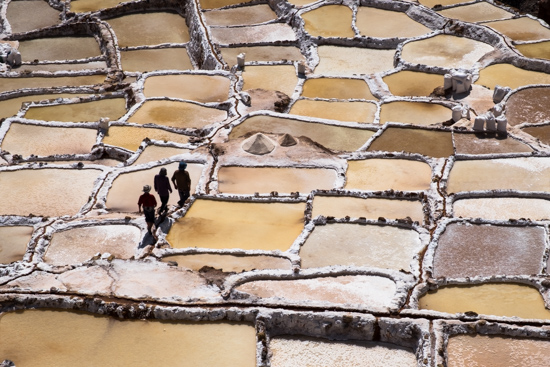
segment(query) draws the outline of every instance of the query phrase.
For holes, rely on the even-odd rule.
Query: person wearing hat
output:
[[[167,172],[166,168],[161,168],[159,174],[154,177],[154,189],[158,194],[160,198],[161,202],[161,207],[160,205],[159,213],[167,209],[167,205],[169,198],[169,196],[172,190],[169,179],[167,177]]]
[[[151,186],[145,185],[143,188],[144,195],[143,193],[139,198],[138,203],[138,207],[140,214],[143,206],[143,212],[144,212],[148,230],[148,233],[152,235],[152,227],[155,221],[155,208],[157,204],[156,200],[154,196],[150,194]]]
[[[189,198],[190,195],[191,181],[189,173],[186,170],[187,165],[185,161],[180,161],[179,165],[179,169],[175,171],[171,179],[174,185],[175,189],[177,189],[180,197],[178,204],[180,207],[184,205],[185,201]]]

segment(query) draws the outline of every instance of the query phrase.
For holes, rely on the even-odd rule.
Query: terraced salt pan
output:
[[[419,0],[419,3],[429,8],[432,8],[437,5],[447,6],[452,5],[458,4],[464,2],[463,0]]]
[[[7,133],[2,142],[1,149],[9,152],[13,155],[18,154],[25,158],[31,155],[40,156],[47,156],[59,154],[89,154],[97,138],[97,129],[55,127],[14,123],[12,123]]]
[[[327,45],[318,46],[318,53],[320,61],[314,71],[317,75],[341,77],[352,77],[356,74],[361,75],[373,74],[393,69],[393,63],[395,50],[370,49],[366,48],[343,47]]]
[[[300,52],[299,48],[291,46],[251,46],[247,47],[220,48],[221,53],[224,60],[230,67],[237,64],[237,55],[244,53],[246,55],[245,59],[247,62],[252,61],[279,61],[283,60],[298,61],[305,61],[305,57]]]
[[[184,144],[188,143],[189,139],[189,136],[179,134],[160,129],[125,126],[111,126],[108,132],[103,139],[103,143],[124,148],[135,152],[145,138],[163,141],[169,141]]]
[[[277,19],[276,13],[272,10],[270,6],[266,4],[261,4],[259,5],[208,11],[202,14],[205,21],[209,26],[220,26],[243,25],[250,25],[262,23]]]
[[[323,303],[353,305],[372,309],[389,307],[397,289],[394,282],[388,278],[376,276],[367,276],[359,275],[356,276],[320,277],[312,279],[282,280],[267,280],[251,281],[237,287],[236,290],[261,298],[265,301],[272,301],[296,303]]]
[[[302,7],[306,5],[312,4],[313,3],[317,1],[315,0],[292,0],[287,2],[294,5],[298,7]]]
[[[341,102],[333,101],[303,100],[298,100],[292,107],[288,113],[292,114],[327,119],[342,121],[351,121],[363,123],[373,123],[377,109],[377,105],[372,103],[364,102],[351,102],[345,101]]]
[[[484,23],[484,25],[488,26],[509,37],[515,41],[532,41],[546,39],[550,39],[550,29],[547,28],[541,25],[539,21],[526,17]]]
[[[458,37],[450,35],[441,34],[433,37],[406,43],[403,47],[401,56],[403,60],[416,64],[421,64],[446,68],[472,68],[475,63],[485,54],[494,50],[494,48],[488,44],[463,37]]]
[[[504,159],[476,160],[468,161],[458,161],[453,164],[449,178],[447,192],[451,193],[463,191],[468,191],[502,189],[507,189],[523,191],[547,191],[550,180],[550,158],[506,158]]]
[[[220,28],[211,28],[211,32],[213,40],[216,43],[228,45],[233,44],[260,43],[264,43],[282,41],[296,41],[296,36],[292,28],[287,23],[273,23],[271,24],[255,25],[255,26]]]
[[[383,80],[387,85],[391,93],[396,96],[428,96],[433,92],[436,87],[442,87],[444,84],[444,79],[443,75],[426,73],[411,71],[399,71],[399,72],[385,76]]]
[[[485,86],[491,89],[495,89],[495,85],[507,86],[513,89],[532,84],[550,84],[550,74],[522,69],[509,64],[494,64],[480,70],[479,75],[479,79],[474,83]]]
[[[202,9],[210,9],[221,8],[225,6],[233,5],[250,2],[250,0],[200,0],[199,2],[201,6]]]
[[[48,121],[75,122],[97,122],[101,118],[108,118],[115,121],[126,113],[126,102],[124,98],[107,98],[88,102],[42,106],[30,107],[24,115],[25,118],[30,119]]]
[[[98,75],[73,76],[69,77],[37,77],[15,78],[0,78],[0,93],[25,88],[43,88],[67,86],[78,86],[102,84],[106,77],[103,73]],[[20,1],[24,3],[29,1]]]
[[[410,271],[413,258],[420,249],[421,243],[418,233],[413,230],[388,226],[366,225],[343,223],[335,223],[315,227],[300,250],[301,268],[313,268],[337,265],[380,268],[386,269]]]
[[[431,32],[431,29],[409,18],[405,13],[396,11],[360,6],[357,11],[356,20],[356,26],[362,36],[371,37],[386,38],[401,37],[408,38],[420,36]]]
[[[181,75],[165,75],[151,76],[146,79],[144,85],[144,93],[147,98],[154,97],[170,97],[196,101],[204,103],[211,102],[221,102],[227,100],[229,92],[230,83],[230,79],[222,76],[214,75],[183,74]]]
[[[331,341],[320,339],[281,336],[270,339],[269,348],[272,354],[270,361],[272,367],[288,367],[312,365],[319,367],[347,367],[367,365],[374,367],[399,366],[417,366],[416,357],[411,349],[397,346],[392,344],[379,342],[339,341]]]
[[[134,320],[123,320],[90,314],[71,311],[37,310],[24,310],[26,311],[4,313],[0,318],[0,354],[20,366],[33,365],[62,367],[80,365],[108,365],[116,361],[122,365],[143,366],[159,363],[165,366],[198,365],[215,365],[251,367],[255,366],[256,340],[253,325],[223,322],[209,323],[199,323]],[[50,348],[49,353],[44,350],[45,340]]]
[[[107,69],[107,64],[103,61],[93,61],[95,62],[79,63],[67,63],[59,64],[61,63],[40,64],[32,65],[26,64],[22,66],[21,71],[25,73],[25,72],[36,71],[46,71],[50,72],[63,71],[75,71],[86,70],[103,69]]]
[[[33,226],[6,226],[4,227],[0,227],[0,263],[7,264],[17,261],[21,261],[26,252],[27,246],[31,238],[33,231]]]
[[[376,97],[373,96],[367,83],[362,79],[336,78],[315,78],[311,79],[308,79],[304,82],[302,92],[302,97],[314,98],[337,99],[353,99],[376,100]]]
[[[323,196],[315,195],[313,202],[312,218],[316,218],[320,215],[326,216],[332,216],[338,218],[343,218],[347,216],[354,218],[364,217],[368,219],[377,219],[380,217],[391,219],[396,219],[409,217],[414,221],[422,222],[424,216],[421,201],[393,200],[389,199],[369,198],[366,199],[354,197],[340,196]]]
[[[478,365],[489,367],[509,367],[522,365],[527,362],[531,365],[538,365],[542,366],[547,364],[547,357],[550,352],[550,343],[546,340],[539,340],[533,339],[504,337],[493,335],[456,335],[449,338],[447,349],[447,365],[450,367],[462,367]]]
[[[550,59],[550,41],[544,41],[542,42],[538,42],[534,43],[524,44],[515,45],[516,49],[522,54],[527,57],[531,58],[546,59],[546,60]]]
[[[452,116],[452,111],[448,108],[444,106],[432,103],[422,102],[396,101],[382,104],[380,114],[380,124],[383,124],[387,122],[398,122],[414,124],[415,125],[426,126],[450,120]]]
[[[176,220],[166,238],[172,247],[177,248],[193,247],[222,249],[227,248],[274,250],[287,251],[303,229],[304,203],[253,203],[206,200],[197,199],[191,206],[184,217]]]
[[[507,220],[511,218],[517,219],[524,218],[529,218],[533,220],[546,220],[550,219],[550,200],[531,198],[522,198],[504,197],[502,198],[476,198],[456,200],[453,204],[453,212],[455,217],[477,218],[481,218],[493,220]]]
[[[77,13],[80,13],[96,11],[102,9],[111,8],[116,6],[121,3],[126,2],[125,0],[71,0],[70,5],[70,11]]]
[[[75,215],[88,201],[95,180],[99,175],[101,171],[92,169],[75,170],[71,169],[23,169],[21,170],[0,172],[0,187],[11,194],[0,197],[0,215],[19,215],[26,216],[30,214],[46,216],[52,216]]]
[[[287,133],[294,137],[305,136],[331,150],[350,151],[354,151],[360,148],[375,133],[368,130],[351,128],[340,126],[306,122],[297,120],[268,116],[254,116],[247,119],[242,123],[234,128],[229,135],[230,138],[235,138],[243,136],[251,132],[257,132],[283,134]]]
[[[436,292],[427,294],[419,299],[419,308],[450,313],[463,313],[468,311],[472,311],[479,314],[512,317],[514,316],[522,318],[533,319],[550,319],[550,311],[545,308],[544,302],[539,292],[536,288],[522,284],[500,283],[486,283],[486,284],[467,286],[450,286],[440,287]]]
[[[143,72],[157,70],[192,70],[194,69],[186,49],[184,48],[165,48],[163,49],[149,49],[125,51],[120,52],[122,67],[123,71],[134,72]]]
[[[48,27],[60,23],[60,19],[59,18],[60,12],[49,6],[46,2],[39,0],[35,0],[31,1],[11,1],[7,8],[6,17],[11,27],[11,33],[21,33],[37,29]],[[33,14],[33,16],[29,18],[29,14]]]
[[[246,66],[242,75],[244,79],[243,90],[249,90],[259,88],[263,89],[280,91],[290,96],[294,93],[298,80],[295,67],[292,65],[260,65],[256,66]],[[277,75],[277,78],[273,78],[273,75]]]
[[[188,153],[192,150],[182,148],[168,147],[163,146],[149,145],[142,152],[137,160],[132,164],[134,165],[145,164],[153,161],[157,161],[179,155]]]
[[[71,60],[84,59],[94,57],[101,56],[101,51],[97,42],[94,37],[67,37],[41,38],[24,41],[21,41],[18,49],[21,54],[23,62],[37,60]]]
[[[550,104],[550,87],[533,87],[520,90],[512,94],[508,99],[506,103],[506,116],[510,125],[514,126],[524,123],[535,123],[550,122],[550,112],[548,108]]]
[[[44,257],[44,261],[50,264],[59,266],[77,264],[89,260],[97,253],[109,253],[120,259],[128,259],[133,256],[141,238],[140,231],[137,227],[130,225],[103,225],[78,228],[74,228],[64,231],[54,233],[51,239],[51,242]]]
[[[127,47],[145,45],[154,45],[166,43],[184,43],[189,42],[190,38],[185,19],[178,14],[166,12],[150,12],[141,14],[131,14],[107,20],[116,34],[119,47]]]
[[[301,16],[305,23],[304,28],[312,37],[336,37],[351,38],[355,36],[355,33],[351,27],[353,11],[347,6],[343,5],[325,5],[301,14]]]
[[[369,191],[384,190],[390,189],[404,191],[412,191],[425,190],[429,189],[431,178],[431,169],[429,165],[423,162],[399,159],[367,159],[367,160],[348,161],[346,189],[355,190],[365,190]]]
[[[434,277],[461,278],[479,276],[508,275],[528,275],[541,273],[542,268],[542,260],[545,249],[545,231],[543,227],[521,227],[478,225],[462,225],[455,223],[450,223],[445,229],[438,241],[434,256],[433,273]]]
[[[448,18],[457,19],[462,21],[475,23],[476,22],[483,22],[495,20],[511,18],[514,14],[487,2],[479,2],[477,3],[455,7],[439,11],[438,13]]]
[[[454,133],[453,136],[457,154],[469,154],[476,155],[502,153],[525,152],[531,152],[532,150],[529,146],[521,142],[510,137],[491,137],[479,134],[464,134]],[[507,116],[509,111],[507,108]]]
[[[157,209],[160,205],[160,198],[154,190],[154,176],[159,174],[161,167],[167,168],[168,178],[171,179],[172,175],[178,168],[179,162],[173,163],[152,168],[128,173],[121,174],[114,180],[106,199],[106,206],[113,211],[126,212],[138,212],[138,207],[137,203],[141,194],[143,194],[142,189],[144,185],[150,185],[152,189],[151,192],[156,198],[157,202]],[[202,172],[203,166],[199,164],[188,164],[187,170],[191,178],[191,194],[195,193],[195,189]],[[170,184],[173,191],[170,195],[168,205],[176,205],[179,200],[179,195],[171,182]]]
[[[22,97],[18,97],[4,100],[0,101],[0,118],[5,118],[13,116],[22,108],[22,103],[26,102],[46,100],[52,99],[63,98],[74,98],[90,96],[86,94],[77,94],[63,93],[61,94],[46,94],[30,95]]]
[[[528,127],[521,130],[525,132],[540,140],[543,144],[550,145],[550,125],[545,125],[543,126],[538,126]]]
[[[191,254],[189,255],[179,255],[167,256],[162,259],[163,262],[176,261],[179,267],[192,269],[198,271],[205,266],[209,266],[216,269],[220,269],[224,272],[239,272],[255,270],[272,269],[278,269],[287,270],[291,269],[291,262],[287,259],[278,257],[258,255],[256,256],[240,256],[225,254]]]
[[[336,170],[318,168],[262,167],[248,167],[226,166],[219,169],[218,182],[219,192],[225,193],[240,194],[269,193],[276,190],[280,193],[289,193],[293,192],[308,193],[315,189],[333,189],[337,178]]]
[[[415,153],[438,158],[450,156],[454,154],[452,136],[449,132],[429,130],[399,128],[389,127],[372,142],[367,151],[403,151],[411,153]]]

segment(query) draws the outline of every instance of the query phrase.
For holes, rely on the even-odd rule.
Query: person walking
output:
[[[161,168],[159,174],[154,177],[154,188],[156,192],[157,192],[159,196],[161,201],[161,205],[159,209],[159,214],[167,209],[167,205],[169,198],[169,196],[172,191],[171,185],[169,180],[167,176],[167,172],[166,168]]]
[[[148,233],[152,235],[152,227],[155,221],[155,207],[158,205],[154,196],[150,194],[151,186],[145,185],[143,188],[144,195],[143,193],[139,198],[138,203],[138,209],[140,214],[142,211],[142,205],[143,207],[143,212],[145,216],[146,224],[147,222]]]
[[[179,164],[179,169],[175,171],[171,179],[174,185],[175,189],[177,189],[180,197],[178,204],[180,207],[184,205],[185,202],[190,196],[191,181],[189,173],[186,171],[187,163],[181,160]]]

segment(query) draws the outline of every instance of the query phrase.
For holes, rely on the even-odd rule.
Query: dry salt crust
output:
[[[322,2],[276,0],[265,5],[232,0],[143,2],[9,1],[0,4],[0,47],[18,47],[24,64],[18,68],[0,62],[0,190],[0,336],[17,335],[49,312],[59,316],[59,325],[79,317],[73,329],[99,330],[107,319],[110,334],[140,345],[155,334],[155,362],[178,364],[180,346],[198,352],[192,356],[209,365],[278,366],[314,364],[318,366],[404,365],[513,365],[518,359],[530,365],[543,365],[550,323],[550,284],[547,279],[550,217],[548,116],[544,109],[550,78],[550,65],[544,51],[550,30],[547,24],[491,2],[466,3],[456,0],[349,2],[339,5]],[[168,215],[150,233],[136,203],[142,189],[165,166],[171,175],[183,158],[192,178],[192,198],[180,208],[176,191],[171,192]],[[16,364],[73,365],[88,359],[84,350],[102,350],[97,365],[114,358],[105,344],[64,331],[55,333],[58,345],[85,345],[81,353],[48,353],[37,343],[11,339],[10,351],[0,355]],[[475,117],[492,109],[495,85],[512,87],[501,102],[508,120],[507,134],[473,131]],[[205,342],[181,341],[175,349],[161,337],[168,332],[177,341],[192,326],[199,334],[212,327],[220,333],[215,353]],[[473,88],[463,96],[442,91],[444,75],[461,68],[472,75]],[[248,139],[258,133],[270,142],[268,150],[246,149]],[[129,365],[147,365],[151,360],[135,358],[137,352],[115,356]],[[450,108],[460,104],[471,114],[452,125]],[[38,334],[49,335],[57,329],[46,323]],[[225,330],[237,325],[247,330],[238,336]],[[247,352],[229,350],[235,338]],[[237,63],[238,54],[246,53],[243,66]],[[33,308],[49,308],[53,311],[28,311]]]

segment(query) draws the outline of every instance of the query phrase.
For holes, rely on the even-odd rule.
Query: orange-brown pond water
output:
[[[380,124],[383,124],[387,122],[397,122],[408,123],[416,125],[425,126],[443,122],[452,118],[452,111],[448,108],[444,106],[432,103],[422,102],[397,101],[397,102],[384,103],[381,107],[380,118]]]
[[[541,25],[538,20],[535,20],[528,17],[522,17],[520,18],[484,23],[488,26],[509,37],[515,41],[532,41],[546,39],[550,38],[550,29],[547,28]]]
[[[542,41],[544,42],[539,42],[526,44],[514,45],[520,53],[527,57],[532,58],[546,59],[546,60],[550,59],[550,41]]]
[[[274,90],[282,92],[290,96],[292,95],[298,81],[295,68],[293,65],[259,65],[257,66],[246,66],[242,75],[244,79],[243,90],[247,90],[259,88],[270,90]],[[277,78],[273,78],[273,75],[277,75]]]
[[[444,82],[444,78],[443,75],[411,71],[401,71],[384,77],[383,80],[388,86],[391,93],[396,96],[428,96],[433,92],[436,87],[443,86]]]
[[[495,85],[507,86],[513,89],[526,85],[537,84],[550,84],[550,74],[522,69],[509,64],[494,64],[480,70],[479,79],[474,83],[494,89]]]
[[[66,86],[80,86],[100,84],[105,80],[105,75],[102,74],[98,75],[75,76],[71,77],[40,77],[18,78],[0,78],[0,93],[25,88],[42,88]]]
[[[375,139],[368,149],[370,151],[403,151],[411,153],[415,153],[438,158],[452,156],[454,152],[451,132],[415,129],[397,128],[389,127],[380,136]]]

